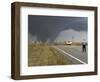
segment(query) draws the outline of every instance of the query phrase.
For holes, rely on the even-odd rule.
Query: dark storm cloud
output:
[[[78,31],[87,31],[87,21],[88,23],[87,17],[65,17],[51,16],[43,16],[29,15],[28,18],[28,31],[32,36],[36,36],[38,40],[45,41],[47,41],[49,39],[50,41],[54,41],[55,39],[61,31],[67,30],[70,29]]]

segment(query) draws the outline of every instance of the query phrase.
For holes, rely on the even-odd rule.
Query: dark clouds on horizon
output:
[[[86,17],[70,17],[54,16],[43,16],[33,15],[29,15],[28,18],[28,31],[29,35],[31,35],[31,37],[29,36],[29,40],[31,38],[34,36],[38,39],[36,40],[47,41],[49,39],[50,41],[54,41],[59,35],[60,33],[66,30],[72,29],[73,30],[78,32],[85,31],[87,32],[87,28],[88,24],[87,26],[88,22],[88,18]],[[67,35],[65,35],[66,37],[67,39]],[[69,38],[69,35],[68,36]]]

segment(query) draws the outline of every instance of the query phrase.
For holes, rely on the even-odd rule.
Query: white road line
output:
[[[53,46],[54,48],[62,52],[67,55],[80,62],[84,64],[86,64],[86,63],[79,59],[75,57],[61,49],[55,46]]]

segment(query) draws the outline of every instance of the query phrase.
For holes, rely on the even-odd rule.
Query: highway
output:
[[[66,57],[67,57],[68,61],[69,59],[70,64],[87,64],[88,63],[87,58],[88,60],[87,50],[86,48],[86,52],[83,52],[82,50],[82,46],[78,46],[68,45],[56,45],[51,47],[53,47],[53,48]]]

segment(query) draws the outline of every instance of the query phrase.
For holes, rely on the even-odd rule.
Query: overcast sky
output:
[[[87,32],[88,26],[87,28],[88,24],[87,26],[88,22],[88,18],[86,17],[70,17],[54,16],[45,16],[33,15],[29,15],[28,18],[28,39],[29,41],[33,40],[44,41],[51,41],[49,42],[58,41],[63,42],[67,40],[82,41],[84,40],[87,41]]]

